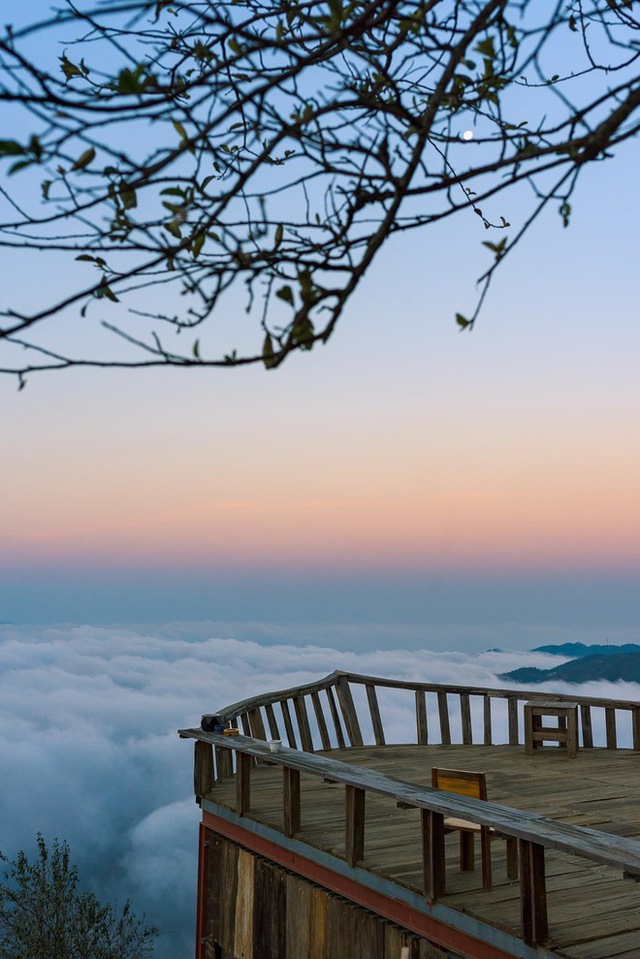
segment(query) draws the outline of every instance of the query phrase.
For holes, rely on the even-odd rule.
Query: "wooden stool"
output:
[[[527,702],[524,707],[525,743],[525,753],[530,755],[546,741],[557,742],[562,748],[566,748],[566,758],[576,758],[578,745],[577,710],[577,704],[572,702],[559,703],[555,702]],[[549,716],[557,718],[557,726],[543,725],[543,718]]]

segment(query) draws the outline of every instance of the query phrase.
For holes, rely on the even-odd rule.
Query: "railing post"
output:
[[[633,749],[637,751],[640,750],[640,707],[634,706],[631,711],[632,727],[632,737]]]
[[[213,789],[215,779],[214,772],[213,749],[210,743],[196,740],[194,754],[194,790],[196,801],[198,801]]]
[[[544,846],[525,840],[519,840],[520,865],[521,913],[522,932],[524,940],[528,945],[534,946],[545,942],[549,937],[548,925],[544,852]]]
[[[422,808],[421,817],[423,865],[424,893],[427,899],[434,902],[445,893],[445,864],[444,815]]]
[[[349,785],[345,785],[345,850],[347,863],[351,866],[355,866],[364,856],[365,799],[365,790]]]
[[[415,690],[415,696],[416,716],[417,740],[418,744],[428,744],[428,724],[426,700],[426,694],[424,690]]]
[[[240,752],[236,752],[236,810],[239,816],[245,816],[250,810],[250,782],[252,759],[250,755]]]
[[[283,767],[283,827],[285,835],[290,838],[300,831],[301,825],[301,807],[300,784],[300,774],[298,770],[292,769],[287,767]]]

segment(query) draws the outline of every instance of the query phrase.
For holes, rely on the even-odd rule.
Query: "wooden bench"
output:
[[[566,758],[576,758],[578,745],[577,704],[572,702],[554,702],[527,702],[524,707],[525,749],[525,754],[532,755],[535,749],[543,746],[545,742],[556,742],[562,749],[566,749]],[[551,717],[557,719],[557,725],[553,726],[543,724],[544,717]]]

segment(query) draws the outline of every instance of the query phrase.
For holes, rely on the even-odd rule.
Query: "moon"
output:
[[[469,130],[465,130],[462,135],[462,139],[466,141],[469,141],[473,139],[474,135],[473,131]]]

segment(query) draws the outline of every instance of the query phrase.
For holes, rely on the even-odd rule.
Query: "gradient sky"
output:
[[[638,436],[640,330],[637,301],[637,144],[631,143],[613,160],[588,170],[576,195],[571,226],[565,231],[555,208],[547,212],[496,278],[476,330],[459,334],[452,316],[472,309],[475,277],[488,265],[482,224],[471,214],[395,241],[373,267],[328,346],[291,359],[278,371],[251,370],[59,373],[33,377],[21,394],[9,378],[0,382],[3,416],[0,488],[0,621],[157,621],[175,618],[226,620],[519,622],[629,627],[639,622],[640,522],[640,460]],[[58,262],[4,255],[4,291],[45,290],[56,281]],[[503,197],[495,210],[509,217],[518,201]],[[241,310],[221,323],[242,322]]]

